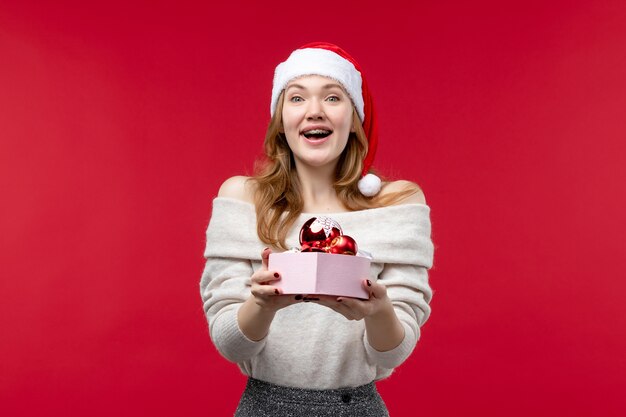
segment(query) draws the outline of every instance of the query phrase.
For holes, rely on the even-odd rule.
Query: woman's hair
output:
[[[301,195],[301,186],[295,167],[294,156],[281,129],[282,125],[283,91],[278,98],[277,107],[267,129],[264,145],[265,159],[257,162],[254,176],[250,178],[254,183],[254,196],[257,220],[257,233],[261,241],[267,244],[287,249],[285,241],[287,233],[303,210],[303,201]],[[339,159],[335,174],[334,188],[339,198],[347,208],[353,211],[386,206],[394,203],[420,190],[413,184],[400,192],[388,193],[383,196],[366,197],[359,190],[357,184],[361,176],[363,162],[368,150],[368,141],[357,113],[353,105],[353,125],[355,132],[351,132],[346,146]]]

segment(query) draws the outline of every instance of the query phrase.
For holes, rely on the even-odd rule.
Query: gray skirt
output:
[[[389,415],[385,405],[377,390],[374,382],[354,388],[350,388],[323,390],[315,390],[286,387],[258,380],[253,378],[249,378],[234,417],[295,417],[299,416],[316,417],[324,417],[328,416],[337,417],[357,416],[362,417],[388,417]]]

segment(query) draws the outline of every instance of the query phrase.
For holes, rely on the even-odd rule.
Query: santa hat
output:
[[[374,196],[381,190],[381,180],[375,175],[368,172],[373,162],[375,156],[378,140],[377,124],[371,95],[365,79],[358,63],[342,49],[333,44],[322,42],[313,42],[305,45],[291,53],[287,60],[279,64],[276,68],[274,76],[270,112],[272,117],[276,109],[279,95],[291,80],[304,75],[322,75],[336,80],[343,86],[350,97],[359,116],[368,141],[368,152],[363,161],[363,168],[358,185],[360,192],[367,196]]]

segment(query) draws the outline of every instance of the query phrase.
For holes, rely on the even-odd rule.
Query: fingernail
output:
[[[367,281],[367,285],[370,286],[372,286],[372,282],[368,279]]]
[[[280,275],[276,272],[275,274],[274,272],[274,277],[279,278]]]
[[[280,293],[281,292],[277,289],[274,290],[274,291],[276,295],[279,295]]]
[[[295,298],[295,300],[302,300],[303,296],[304,295],[296,295]]]

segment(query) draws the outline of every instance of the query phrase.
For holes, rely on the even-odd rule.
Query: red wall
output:
[[[624,416],[626,387],[625,224],[622,208],[626,202],[626,5],[621,1],[418,2],[297,3],[282,0],[267,7],[260,2],[110,2],[99,4],[63,0],[44,5],[26,1],[2,1],[0,7],[0,357],[0,402],[4,416],[232,415],[245,380],[236,367],[221,358],[210,343],[198,291],[205,231],[213,198],[225,177],[250,171],[268,122],[272,69],[295,47],[314,40],[329,40],[347,49],[364,67],[378,106],[381,138],[377,165],[385,173],[414,180],[422,186],[431,209],[436,258],[431,274],[433,313],[415,353],[390,379],[378,384],[393,416],[553,416]]]

